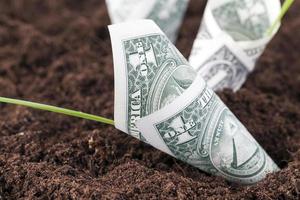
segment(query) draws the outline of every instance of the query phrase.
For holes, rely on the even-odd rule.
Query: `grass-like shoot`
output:
[[[271,36],[274,30],[282,20],[284,16],[287,12],[291,6],[293,4],[294,0],[286,0],[282,6],[280,13],[269,29],[267,31],[267,35],[270,36]]]
[[[62,108],[54,106],[38,103],[27,101],[14,99],[10,98],[0,97],[0,102],[4,103],[13,104],[17,105],[24,106],[36,109],[43,110],[66,115],[95,121],[100,122],[105,124],[114,125],[114,121],[103,117],[85,113],[82,112],[69,109]]]

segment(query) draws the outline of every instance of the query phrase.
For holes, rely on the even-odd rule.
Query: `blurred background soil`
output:
[[[0,104],[0,199],[57,199],[132,199],[270,199],[300,199],[300,36],[300,1],[296,1],[284,20],[280,31],[271,43],[257,65],[256,69],[239,92],[233,93],[229,90],[219,93],[221,97],[282,169],[255,185],[244,187],[229,183],[221,178],[209,175],[177,160],[117,130],[113,126],[15,106]],[[107,27],[110,22],[104,0],[0,0],[0,96],[13,97],[61,106],[113,118],[114,86],[113,67],[110,40]],[[187,58],[197,32],[206,1],[192,0],[180,31],[177,47]]]

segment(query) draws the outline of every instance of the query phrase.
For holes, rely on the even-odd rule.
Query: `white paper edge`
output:
[[[151,34],[160,34],[164,35],[158,26],[151,20],[142,19],[144,20],[136,20],[128,22],[118,24],[110,25],[108,26],[111,39],[112,50],[113,54],[114,76],[114,115],[115,127],[123,132],[128,133],[127,117],[127,92],[126,69],[126,65],[125,54],[122,47],[122,40],[139,37],[139,36],[143,36]]]

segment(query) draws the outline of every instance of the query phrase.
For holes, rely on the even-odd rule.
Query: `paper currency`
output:
[[[196,40],[194,43],[189,62],[199,74],[203,75],[202,76],[208,84],[209,87],[215,91],[221,90],[225,88],[230,88],[234,91],[238,90],[246,80],[248,74],[253,70],[254,66],[253,60],[249,58],[241,48],[235,44],[230,37],[221,36],[216,39],[212,40],[202,39],[204,40]]]
[[[177,158],[213,175],[219,175],[231,181],[246,184],[254,183],[264,178],[266,174],[278,170],[276,165],[250,134],[247,130],[208,86],[202,77],[196,75],[196,73],[179,52],[171,43],[157,26],[151,20],[141,20],[109,26],[112,42],[115,76],[115,123],[117,128]]]
[[[182,94],[184,90],[188,88],[196,76],[194,70],[189,65],[185,59],[157,26],[151,20],[141,20],[134,23],[126,23],[109,26],[112,44],[115,75],[115,122],[117,128],[139,139],[144,140],[140,132],[136,127],[135,122],[142,117],[150,114],[158,110],[171,102],[177,97]]]
[[[259,181],[264,178],[266,174],[278,170],[277,166],[250,134],[247,130],[217,96],[212,90],[207,87],[204,81],[199,75],[191,86],[179,97],[174,101],[160,110],[137,121],[137,126],[148,142],[156,148],[167,153],[172,156],[211,174],[222,176],[230,181],[245,184],[251,184]]]
[[[178,30],[182,22],[189,0],[127,0],[106,0],[107,5],[109,13],[112,23],[118,23],[138,19],[150,19],[154,20],[173,43],[176,39]]]
[[[141,8],[145,5],[146,0],[106,0],[106,3],[109,15],[112,23],[120,23],[130,19],[131,13],[136,11],[134,9]],[[149,7],[145,8],[144,6],[143,10],[148,8]],[[153,2],[151,3],[150,1],[151,5]]]
[[[267,31],[280,13],[281,6],[279,0],[270,1],[268,0],[225,0],[221,1],[217,0],[209,0],[206,7],[200,28],[192,49],[192,53],[189,59],[192,65],[199,70],[203,67],[207,69],[199,72],[202,76],[217,79],[210,74],[213,69],[209,70],[196,61],[201,57],[205,57],[204,60],[214,56],[207,53],[207,50],[199,47],[215,45],[216,41],[224,43],[218,39],[221,37],[229,37],[224,41],[228,41],[235,50],[235,54],[239,58],[244,57],[242,58],[248,57],[249,58],[240,60],[241,62],[250,66],[255,64],[256,61],[263,52],[266,46],[274,36],[278,30],[280,25],[278,25],[271,35],[267,35]],[[234,76],[224,76],[224,80],[218,79],[221,83],[214,83],[219,86],[212,89],[220,90],[226,87],[230,88],[234,90],[238,90],[244,81],[241,82],[240,73],[237,78],[235,85],[233,82],[235,78]],[[240,65],[233,64],[231,68],[239,67],[235,71],[239,71]],[[224,58],[220,57],[220,62],[223,62]],[[217,72],[214,74],[219,74],[223,72]],[[249,73],[252,70],[248,70]],[[247,75],[244,78],[245,81]]]

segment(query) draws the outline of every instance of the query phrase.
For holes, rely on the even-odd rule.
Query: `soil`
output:
[[[251,186],[241,186],[230,183],[219,177],[212,176],[179,161],[117,130],[111,126],[17,106],[0,104],[0,199],[156,199],[300,199],[300,193],[300,43],[300,1],[296,1],[284,20],[281,28],[257,64],[255,71],[251,74],[242,89],[235,93],[229,90],[218,93],[221,97],[281,168],[279,172],[268,175],[263,181]],[[113,118],[114,86],[113,67],[110,40],[107,27],[110,22],[104,0],[0,0],[0,96],[20,98],[74,109]],[[205,5],[205,1],[191,0],[185,19],[180,31],[177,47],[187,58],[198,29]]]

